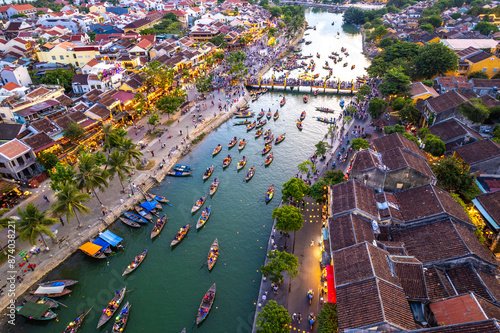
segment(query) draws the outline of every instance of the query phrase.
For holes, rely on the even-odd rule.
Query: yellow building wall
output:
[[[89,12],[94,13],[98,13],[102,14],[106,12],[106,8],[103,6],[96,6],[94,5],[89,8]]]
[[[470,73],[478,71],[483,72],[487,74],[489,78],[493,77],[500,69],[500,59],[493,55],[492,56],[480,62],[471,65],[470,69]],[[483,70],[486,69],[485,71]]]
[[[37,54],[38,60],[41,62],[48,62],[66,64],[70,64],[74,66],[82,66],[88,62],[96,57],[96,55],[99,55],[99,52],[94,50],[73,52],[75,51],[67,51],[58,47],[54,47],[51,51],[38,51]]]
[[[429,93],[425,93],[427,94],[417,95],[419,96],[413,96],[411,97],[414,104],[419,100],[425,100],[431,97],[435,97],[435,96]]]

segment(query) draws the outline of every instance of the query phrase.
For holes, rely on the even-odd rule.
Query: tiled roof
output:
[[[392,234],[393,240],[403,242],[409,255],[414,256],[425,265],[438,261],[444,261],[455,258],[461,258],[469,256],[476,256],[491,265],[496,265],[495,261],[481,245],[475,236],[473,230],[467,228],[448,219],[403,230],[394,230]]]
[[[110,111],[105,108],[101,106],[96,104],[87,111],[84,114],[91,113],[97,116],[101,119],[105,120],[105,119],[109,118],[110,114]],[[94,117],[90,116],[88,117],[92,118]]]
[[[23,143],[17,139],[14,139],[0,146],[0,155],[4,156],[5,157],[9,160],[13,159],[22,154],[26,153],[30,151],[30,147]]]
[[[477,163],[496,157],[500,157],[500,146],[496,143],[489,139],[485,139],[460,147],[456,148],[455,153],[466,163],[470,166]]]
[[[355,156],[353,161],[352,170],[357,171],[362,171],[370,169],[376,167],[380,168],[383,166],[380,162],[380,158],[373,150],[369,149],[364,149],[364,150],[357,152]]]
[[[328,219],[328,222],[330,237],[331,250],[334,251],[356,244],[366,241],[371,242],[375,239],[373,229],[370,221],[363,218],[358,215],[351,214],[341,215],[343,216]]]
[[[438,94],[435,90],[434,88],[426,86],[421,82],[416,82],[412,84],[410,88],[410,95],[415,96],[416,96],[429,93],[430,94],[434,96],[438,96]]]
[[[44,132],[41,132],[27,138],[23,139],[24,142],[33,149],[33,150],[36,154],[37,152],[47,148],[55,144],[56,142]]]
[[[500,225],[500,190],[495,192],[482,194],[476,197],[477,200],[486,212],[496,223]]]
[[[372,141],[372,146],[378,153],[398,147],[409,151],[418,156],[425,158],[425,156],[419,148],[416,143],[412,141],[398,133],[392,133],[394,134],[387,135],[376,139]]]
[[[4,141],[2,140],[8,141],[14,139],[19,135],[23,126],[24,125],[20,124],[0,123],[0,140]]]
[[[496,57],[486,52],[483,51],[479,53],[469,57],[466,59],[473,63],[477,63],[489,58],[490,57],[494,58]]]
[[[55,99],[61,103],[61,105],[65,106],[69,106],[73,104],[74,103],[73,100],[66,95],[64,94],[63,94],[59,96],[55,98]]]
[[[429,131],[434,135],[439,136],[445,143],[452,140],[465,136],[467,132],[463,126],[455,118],[451,118],[436,124],[430,127],[429,126]]]
[[[472,83],[475,88],[487,88],[500,87],[500,79],[479,79],[473,78],[475,79],[471,79]]]
[[[60,129],[56,126],[49,120],[45,118],[42,118],[42,119],[32,122],[31,125],[33,128],[39,132],[43,132],[48,133],[59,130]]]
[[[50,92],[49,90],[43,87],[40,87],[38,88],[27,94],[26,93],[26,98],[31,99],[33,99],[37,97],[42,96]]]
[[[413,257],[401,256],[389,256],[390,260],[394,262],[394,267],[397,278],[398,277],[402,287],[406,296],[412,299],[418,298],[419,299],[428,299],[424,275],[424,272],[422,263]]]
[[[451,296],[456,295],[456,294],[451,284],[443,271],[435,267],[431,267],[424,270],[426,286],[428,296],[431,301],[438,300]]]
[[[412,331],[412,333],[475,333],[496,333],[500,332],[500,326],[496,319],[490,319],[488,320],[482,320],[484,321],[466,323],[454,325],[437,327]]]
[[[73,122],[79,123],[88,119],[83,112],[77,111],[76,112],[72,112],[67,115]]]
[[[395,194],[401,212],[405,221],[408,222],[420,220],[424,218],[436,216],[446,213],[466,223],[472,224],[468,216],[460,205],[454,201],[450,194],[432,185],[424,185],[421,186],[402,191]]]
[[[449,278],[458,294],[472,292],[490,301],[498,303],[500,299],[500,285],[494,276],[476,269],[470,265],[464,265],[466,266],[456,267],[446,270],[446,274]]]
[[[332,197],[337,199],[332,201],[332,208],[333,212],[338,213],[345,212],[356,208],[375,217],[378,215],[377,207],[375,202],[374,191],[358,182],[351,180],[331,187]]]
[[[438,114],[448,110],[454,108],[463,103],[468,101],[457,92],[452,90],[447,92],[446,93],[432,99],[429,99],[428,102],[432,109]]]

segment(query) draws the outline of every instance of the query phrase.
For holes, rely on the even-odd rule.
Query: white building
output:
[[[26,87],[33,83],[26,67],[22,66],[16,67],[7,67],[3,68],[0,72],[1,81],[5,84],[12,82],[20,86],[24,86]]]

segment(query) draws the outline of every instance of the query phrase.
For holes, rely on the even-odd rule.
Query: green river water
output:
[[[264,158],[260,153],[264,146],[263,138],[254,139],[255,130],[247,133],[245,126],[233,126],[233,121],[228,122],[209,135],[182,163],[195,168],[192,178],[166,178],[162,184],[150,191],[166,196],[173,206],[165,206],[163,211],[170,218],[159,237],[152,241],[150,235],[152,224],[136,229],[129,228],[120,222],[115,223],[109,230],[124,238],[124,249],[108,260],[96,260],[78,252],[48,275],[46,280],[62,278],[79,280],[78,284],[71,286],[72,294],[58,299],[68,307],[55,309],[59,316],[58,321],[33,322],[19,316],[11,332],[61,333],[68,323],[84,310],[93,307],[79,332],[111,332],[113,319],[96,331],[97,319],[115,291],[126,285],[130,291],[124,299],[132,304],[126,332],[180,332],[185,327],[187,331],[218,333],[251,332],[261,275],[260,267],[263,262],[272,223],[271,212],[279,203],[281,185],[296,173],[298,164],[313,154],[315,144],[324,137],[328,127],[312,118],[321,114],[313,109],[316,105],[338,109],[341,96],[329,95],[312,96],[307,104],[302,103],[302,93],[287,93],[286,106],[279,108],[282,92],[276,91],[264,95],[250,106],[257,113],[262,108],[281,109],[278,121],[270,120],[264,129],[271,128],[275,136],[286,133],[286,140],[272,149],[276,157],[269,167],[263,167]],[[340,51],[341,46],[346,46],[351,55],[346,60],[350,65],[343,69],[341,64],[334,67],[334,75],[348,81],[363,73],[368,62],[361,53],[361,34],[346,34],[341,28],[341,14],[313,13],[308,9],[306,16],[308,23],[317,26],[317,31],[309,30],[306,39],[314,42],[310,45],[303,45],[305,54],[320,52],[322,56],[318,63],[321,67],[331,51]],[[220,186],[216,194],[207,200],[205,206],[212,205],[212,214],[205,227],[196,232],[195,226],[199,213],[192,215],[190,210],[196,199],[206,194],[214,177],[220,178]],[[204,294],[215,281],[218,286],[214,305],[206,320],[199,326],[192,325]],[[227,144],[233,136],[247,139],[247,146],[239,153],[237,147],[229,150],[233,157],[232,164],[223,172],[222,161],[228,153]],[[219,241],[220,257],[211,273],[204,265],[210,246],[216,237]],[[126,278],[121,276],[124,269],[144,248],[149,250],[147,257],[140,267]],[[176,232],[187,222],[193,226],[185,239],[172,250],[169,245]],[[264,199],[267,189],[273,183],[276,189],[275,197],[267,206]],[[295,122],[303,109],[307,111],[303,132],[297,129]],[[211,179],[202,182],[203,171],[212,164],[217,165]],[[255,176],[247,184],[244,179],[247,169],[253,165],[257,166]],[[248,157],[246,169],[236,172],[236,165],[243,155]],[[212,150],[220,142],[223,147],[221,154],[212,159]],[[356,63],[356,70],[350,71],[351,63]],[[326,75],[320,67],[320,76]],[[337,40],[337,30],[341,34]],[[350,96],[342,96],[348,101]]]

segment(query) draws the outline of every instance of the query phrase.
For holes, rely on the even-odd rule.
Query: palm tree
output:
[[[121,153],[117,150],[113,150],[108,159],[107,164],[110,168],[109,171],[110,179],[114,179],[114,175],[118,175],[123,191],[126,191],[123,184],[123,180],[125,180],[132,169],[132,166],[126,165],[127,161],[127,156]]]
[[[122,143],[121,148],[120,146],[120,151],[122,155],[126,156],[126,160],[128,164],[133,165],[135,161],[140,161],[140,157],[144,154],[140,151],[136,150],[137,145],[133,143],[132,139],[130,138],[125,138]]]
[[[96,162],[94,154],[83,152],[78,159],[78,168],[79,172],[75,177],[78,183],[78,189],[85,189],[89,192],[93,192],[97,199],[102,204],[101,200],[99,198],[96,193],[95,189],[99,188],[101,191],[108,187],[108,181],[107,183],[108,173],[106,170],[102,170]]]
[[[11,217],[3,217],[3,215],[9,210],[7,209],[0,209],[0,230],[1,230],[7,227],[10,223],[11,222],[15,220]],[[2,250],[3,254],[7,256],[7,252],[6,252],[4,247],[2,247]]]
[[[77,212],[84,214],[90,213],[91,211],[88,207],[82,204],[90,200],[90,195],[87,193],[82,193],[72,182],[67,182],[62,185],[60,191],[56,192],[56,196],[57,200],[52,206],[52,210],[55,215],[58,216],[66,215],[66,219],[69,224],[69,219],[75,216],[78,222],[78,229],[82,226]]]
[[[112,124],[108,124],[104,126],[103,126],[102,130],[104,142],[104,146],[103,147],[105,151],[110,152],[112,148],[118,147],[121,143],[121,137],[118,133],[117,129],[113,128]]]
[[[37,245],[37,238],[40,236],[47,250],[49,249],[42,235],[46,235],[52,238],[56,237],[49,227],[59,222],[57,219],[47,217],[47,211],[40,211],[38,206],[36,206],[32,203],[30,203],[26,206],[25,210],[17,209],[20,219],[16,221],[19,239],[23,241],[27,240],[31,245]]]

